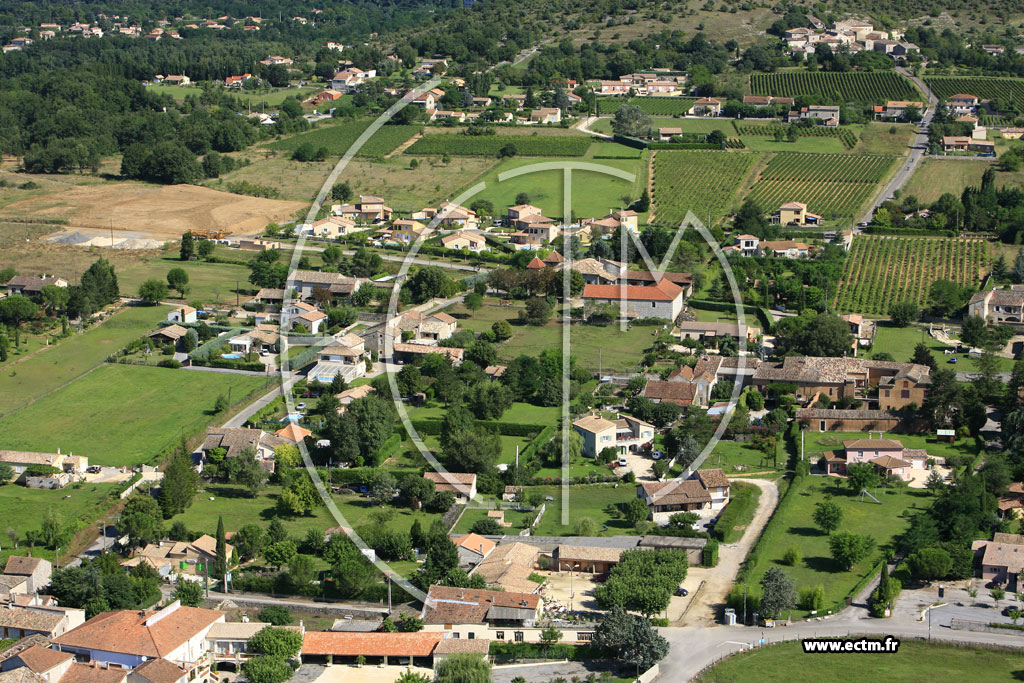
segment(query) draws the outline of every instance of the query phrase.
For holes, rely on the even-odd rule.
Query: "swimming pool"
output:
[[[238,353],[231,353],[227,354],[222,354],[221,357],[225,359],[239,359],[243,357],[242,354]]]

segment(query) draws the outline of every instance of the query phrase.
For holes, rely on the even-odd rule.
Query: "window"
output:
[[[460,634],[458,632],[454,632],[451,636],[455,639],[459,639],[460,638]]]
[[[890,391],[891,390],[887,389],[885,391],[885,397],[888,398],[890,397]]]
[[[521,631],[515,631],[514,634],[514,641],[517,642],[524,642],[524,633]]]
[[[475,632],[471,632],[469,633],[468,634],[468,639],[475,639]]]
[[[652,308],[654,308],[658,305],[657,304],[656,302],[652,302]]]
[[[577,632],[577,641],[584,641],[588,642],[592,641],[594,636],[594,632]]]
[[[495,634],[495,639],[500,640],[504,640],[504,631],[496,631]]]
[[[906,399],[910,398],[910,391],[905,389],[901,391],[901,398]]]
[[[819,431],[823,432],[826,431],[826,421],[821,419],[820,424]]]

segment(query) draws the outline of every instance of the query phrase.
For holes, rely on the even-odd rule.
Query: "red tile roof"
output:
[[[224,612],[184,606],[173,607],[173,605],[158,611],[146,611],[126,610],[103,612],[85,623],[53,640],[59,645],[85,649],[92,649],[157,658],[170,652],[201,631],[224,617]],[[153,617],[158,615],[159,619],[154,621]]]
[[[589,284],[584,287],[583,298],[617,300],[621,298],[624,288],[626,300],[651,301],[672,301],[679,297],[683,290],[677,285],[665,279],[653,286],[643,286],[627,285],[623,287],[619,285],[605,285]]]
[[[348,632],[318,632],[308,631],[305,635],[301,655],[374,656],[399,656],[422,657],[431,656],[443,633],[370,633]]]

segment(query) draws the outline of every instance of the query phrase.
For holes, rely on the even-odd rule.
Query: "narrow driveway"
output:
[[[779,500],[778,488],[773,480],[746,478],[732,478],[733,483],[738,481],[753,484],[761,489],[757,511],[738,543],[720,545],[718,566],[711,568],[692,567],[688,572],[687,583],[693,582],[691,592],[702,579],[705,583],[699,594],[695,596],[683,622],[689,626],[710,626],[716,624],[718,608],[725,603],[727,596],[735,582],[741,566],[776,508]]]
[[[261,409],[270,404],[273,400],[282,395],[282,385],[277,385],[269,392],[244,408],[238,413],[225,422],[222,426],[228,428],[237,428],[242,427],[249,418]],[[298,381],[299,376],[293,373],[284,383],[286,390],[290,390],[294,384]]]

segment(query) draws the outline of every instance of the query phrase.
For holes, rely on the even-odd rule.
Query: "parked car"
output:
[[[952,356],[948,361],[948,363],[952,364],[956,364],[958,361],[957,357],[956,356]]]
[[[652,454],[652,458],[655,460],[660,460],[663,456],[664,458],[664,452],[660,450],[655,450]]]
[[[101,467],[96,465],[91,466],[87,467],[87,472],[93,474],[97,474],[101,471]]]
[[[675,593],[677,597],[678,596],[679,596],[683,597],[688,596],[688,590],[682,587],[678,587]]]
[[[1010,617],[1012,611],[1020,608],[1015,605],[1009,605],[1002,610],[1001,613],[1004,616]]]
[[[266,357],[270,355],[270,352],[266,349],[262,349],[260,353],[261,358],[262,357]]]
[[[627,466],[627,459],[624,457],[620,457],[617,462],[618,466],[623,467]]]
[[[299,402],[296,406],[297,411],[302,411],[306,409],[306,403],[304,402]]]

